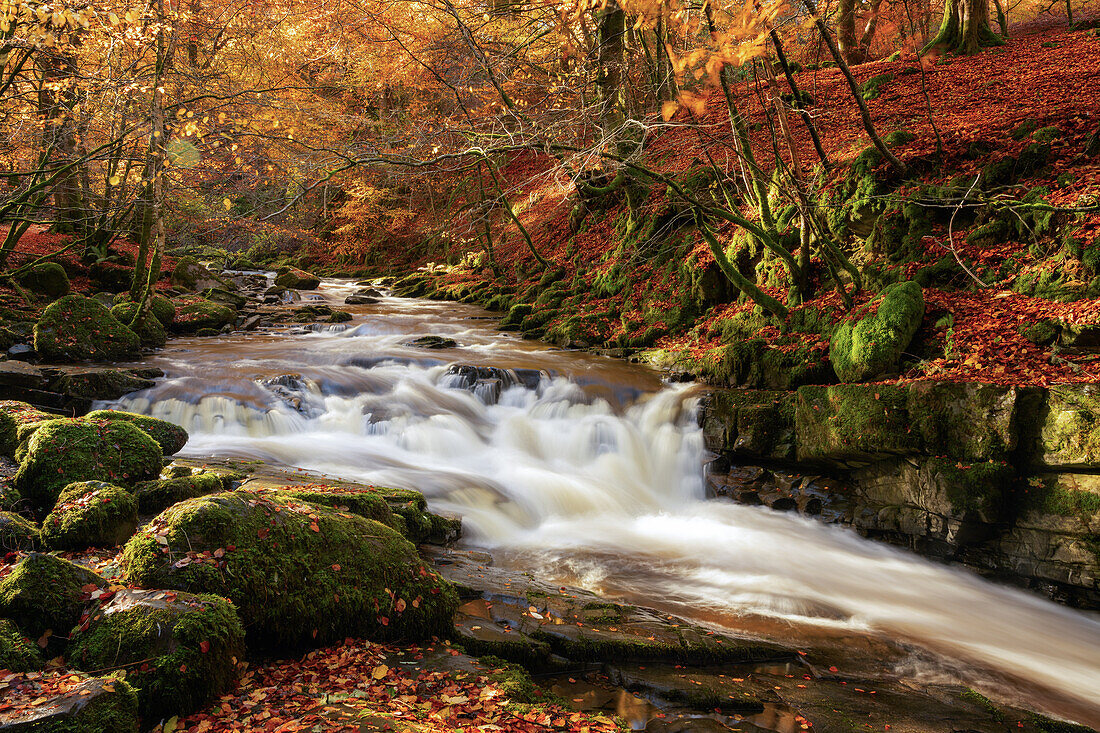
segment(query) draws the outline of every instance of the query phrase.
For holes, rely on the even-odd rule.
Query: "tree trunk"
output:
[[[598,76],[596,82],[598,96],[600,124],[605,136],[619,127],[623,120],[623,106],[621,95],[623,89],[622,74],[624,57],[625,13],[615,0],[610,0],[604,8],[598,12],[598,32],[599,36],[598,59]]]
[[[837,34],[838,46],[846,61],[850,64],[856,64],[863,63],[866,59],[866,53],[858,41],[856,34],[856,0],[840,0],[839,14],[837,22]]]
[[[937,34],[925,47],[921,53],[936,48],[959,54],[974,54],[984,47],[1003,45],[1003,40],[993,32],[990,25],[989,0],[945,0],[942,24]]]

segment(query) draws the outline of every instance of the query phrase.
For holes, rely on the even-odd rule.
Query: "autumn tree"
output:
[[[924,53],[933,48],[961,54],[974,54],[984,47],[1002,45],[1003,41],[990,27],[989,0],[945,0],[941,26],[935,37],[925,46]]]

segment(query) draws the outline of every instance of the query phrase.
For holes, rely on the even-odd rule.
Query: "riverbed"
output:
[[[255,460],[368,483],[417,489],[426,495],[433,509],[462,515],[465,546],[487,549],[501,563],[718,627],[755,633],[796,644],[823,638],[885,640],[906,652],[888,660],[893,675],[913,682],[953,680],[979,688],[989,695],[1100,726],[1100,618],[862,538],[851,531],[758,507],[706,499],[701,471],[706,457],[696,415],[699,387],[663,384],[658,373],[643,365],[555,348],[496,330],[496,316],[474,306],[386,297],[371,305],[344,306],[352,283],[325,282],[315,296],[354,315],[349,323],[175,340],[143,364],[161,368],[166,374],[153,389],[130,395],[113,406],[174,421],[191,432],[184,456]],[[455,340],[455,346],[431,350],[407,344],[427,334]]]

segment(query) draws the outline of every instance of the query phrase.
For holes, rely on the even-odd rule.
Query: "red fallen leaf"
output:
[[[309,526],[310,530],[314,531],[315,532],[319,532],[319,526],[315,523],[311,523]]]
[[[333,571],[338,572],[340,571],[341,567],[339,564],[334,564],[331,566]]]
[[[400,613],[404,612],[406,608],[406,602],[402,599],[398,599],[395,605],[397,612]]]
[[[199,646],[202,653],[208,653],[210,649],[210,645],[209,641],[203,640],[205,641],[201,641]]]
[[[266,538],[269,534],[270,530],[266,528],[261,528],[257,533],[258,539],[262,539]]]
[[[186,664],[181,664],[180,668],[179,669],[181,673],[186,673],[188,668]]]

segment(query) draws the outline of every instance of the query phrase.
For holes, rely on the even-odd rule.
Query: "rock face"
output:
[[[125,489],[99,481],[89,481],[69,485],[61,494],[55,506],[42,522],[41,539],[48,548],[58,550],[82,550],[91,546],[110,547],[121,545],[135,533],[138,522],[138,500]]]
[[[9,618],[26,634],[34,639],[39,639],[49,630],[54,637],[66,637],[79,620],[89,596],[89,588],[104,588],[107,584],[103,578],[88,569],[52,555],[31,552],[0,582],[0,615]]]
[[[68,295],[56,301],[46,308],[34,329],[34,347],[45,361],[124,361],[140,357],[140,341],[137,334],[115,319],[107,308],[97,301],[78,295]]]
[[[853,526],[864,535],[903,545],[927,555],[961,562],[986,574],[1037,589],[1058,599],[1087,608],[1100,608],[1100,393],[1095,385],[1060,385],[1048,389],[1003,387],[994,385],[920,382],[904,386],[852,384],[801,388],[794,392],[723,390],[708,394],[701,418],[707,448],[721,456],[709,466],[708,491],[748,504],[762,504]]]
[[[156,441],[161,448],[163,455],[168,456],[173,455],[183,448],[189,437],[185,429],[169,422],[143,415],[115,410],[99,410],[87,414],[83,419],[94,420],[121,421],[132,425],[144,432]]]
[[[856,322],[845,322],[836,331],[830,340],[829,356],[837,375],[842,382],[856,382],[887,372],[897,364],[898,360],[911,341],[923,318],[924,304],[921,287],[916,282],[908,281],[888,286],[879,299],[869,306],[875,310]]]
[[[20,284],[33,292],[51,299],[61,298],[70,292],[70,282],[64,269],[59,263],[47,262],[36,265],[19,277]]]
[[[413,545],[387,526],[352,514],[269,494],[240,490],[185,501],[163,512],[127,544],[121,560],[128,581],[147,587],[171,588],[191,592],[213,592],[234,602],[251,640],[261,645],[329,642],[351,636],[423,638],[446,631],[458,601],[452,588],[421,563]]]
[[[215,596],[153,590],[121,590],[90,613],[68,649],[67,661],[81,669],[102,669],[125,665],[129,668],[127,679],[137,690],[140,713],[145,720],[154,721],[194,712],[228,689],[238,676],[238,661],[244,658],[244,633],[234,608],[225,599]]]
[[[146,480],[158,475],[161,465],[161,446],[143,431],[125,421],[79,418],[54,420],[42,423],[28,442],[27,451],[13,482],[16,489],[39,508],[44,509],[52,506],[65,486],[78,481],[108,481],[130,483]]]
[[[275,282],[275,286],[299,290],[313,290],[317,288],[321,279],[312,274],[294,267],[283,267],[278,270]]]
[[[6,619],[0,619],[0,668],[16,672],[24,672],[43,668],[43,660],[35,644],[24,636],[12,622]]]
[[[192,291],[199,291],[211,288],[223,288],[227,285],[224,280],[213,273],[191,256],[185,256],[177,261],[176,265],[171,274],[171,284],[183,290]]]
[[[0,732],[13,733],[138,733],[138,707],[136,693],[126,682],[115,678],[87,678],[68,676],[62,691],[47,696],[45,701],[37,705],[18,708],[12,712],[0,712]]]

